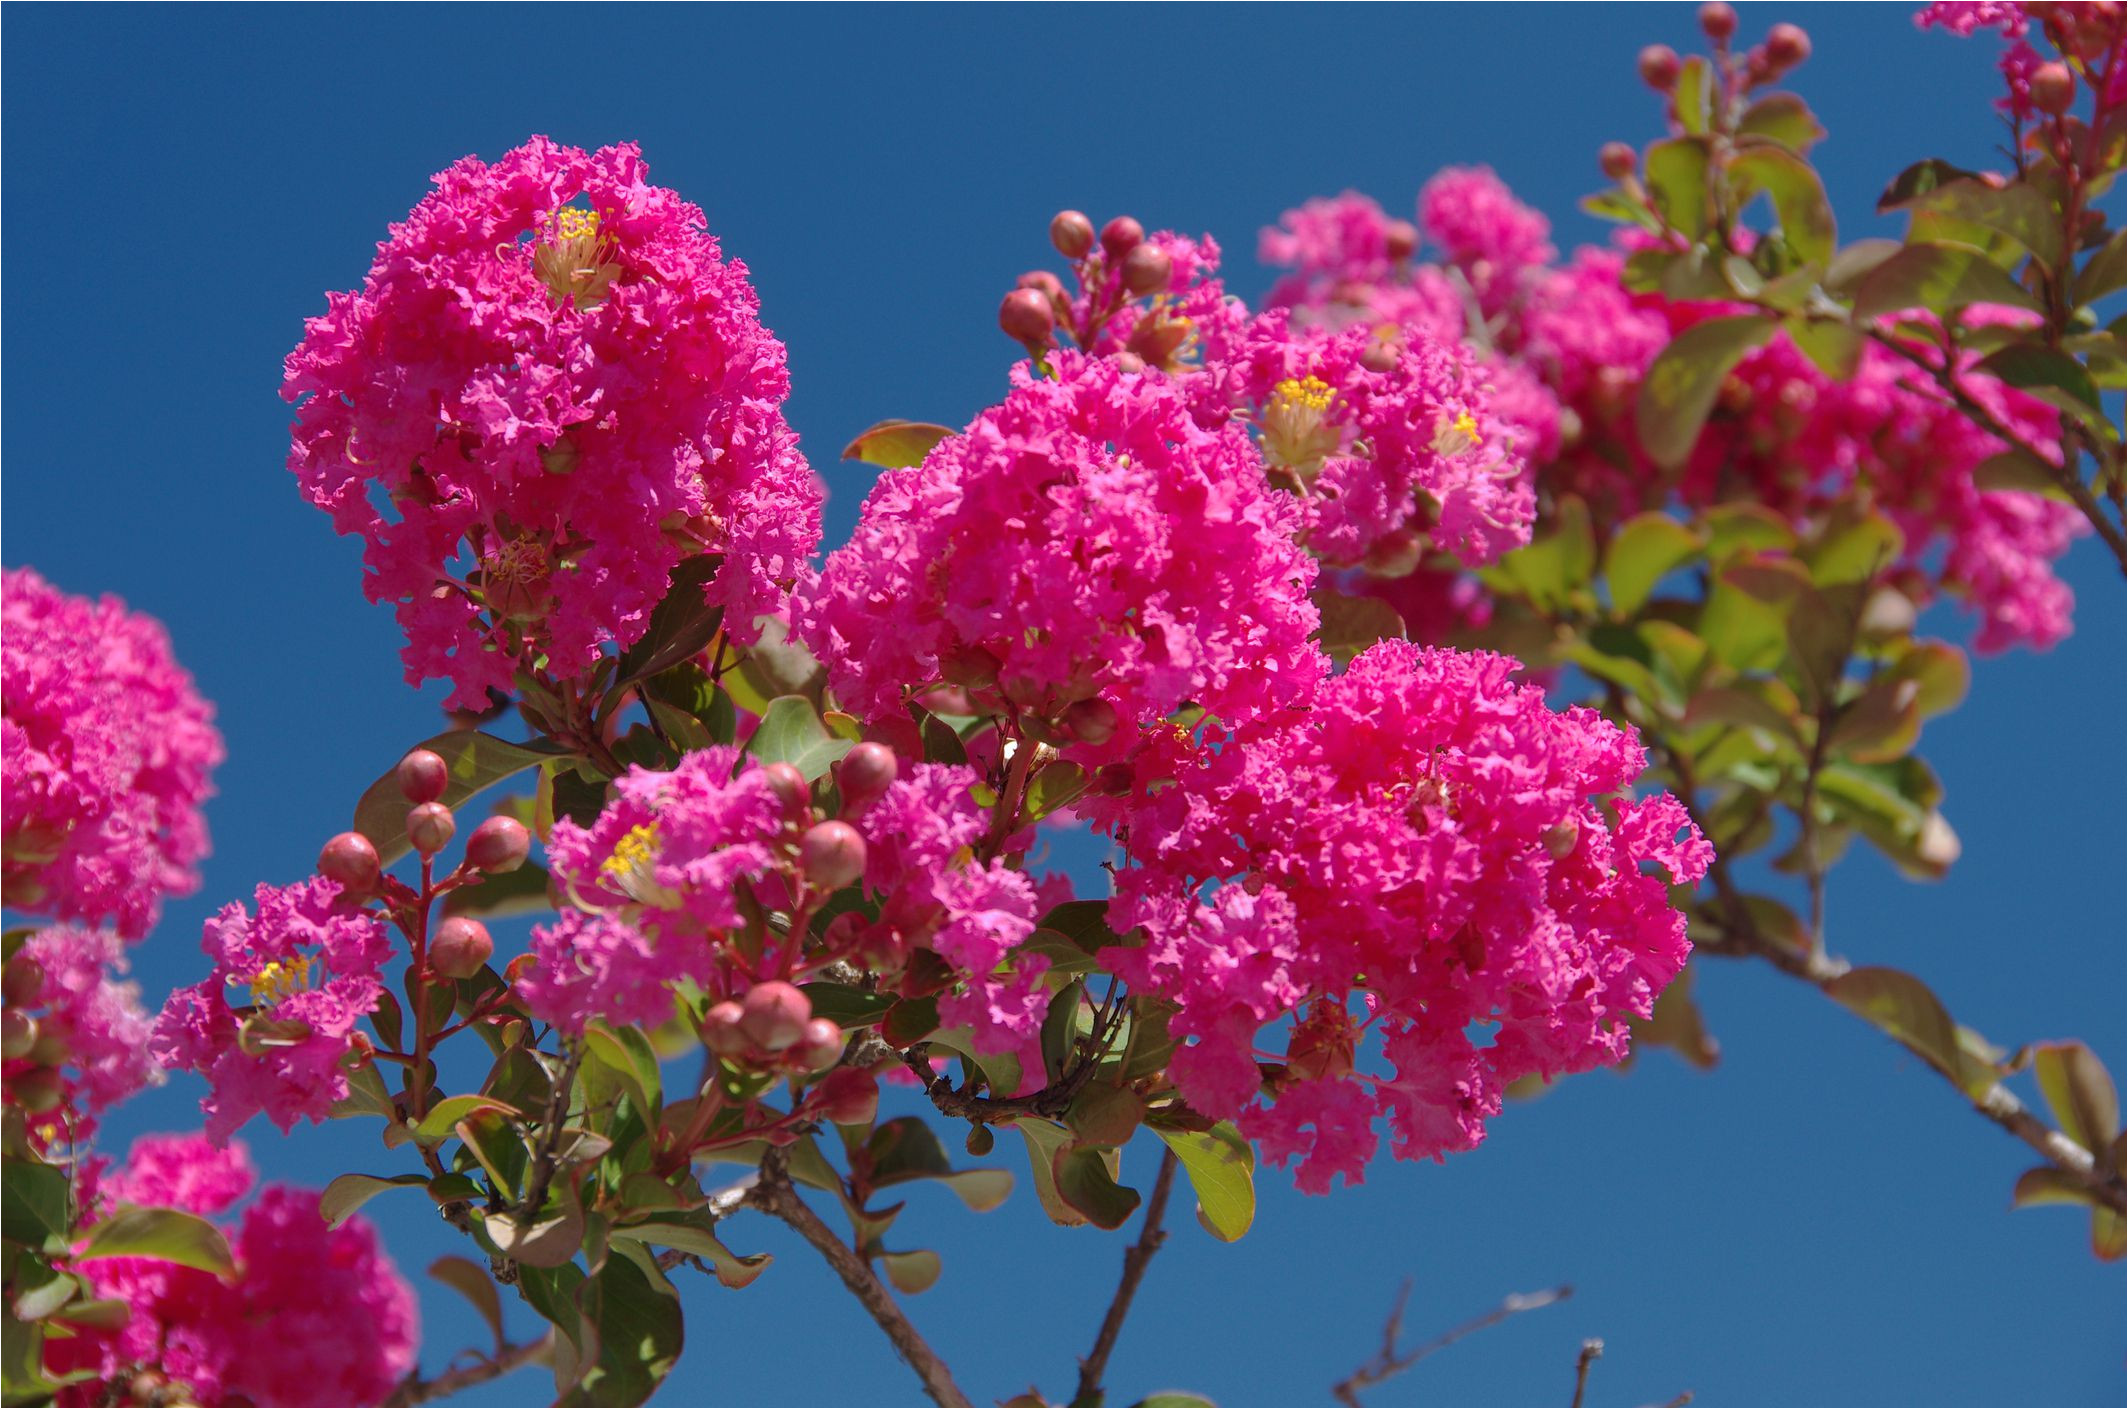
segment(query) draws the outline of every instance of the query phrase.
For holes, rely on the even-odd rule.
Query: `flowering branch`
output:
[[[551,1350],[552,1332],[533,1341],[504,1346],[492,1357],[480,1356],[471,1364],[447,1371],[431,1379],[421,1379],[417,1373],[408,1375],[385,1403],[389,1406],[414,1406],[446,1399],[467,1389],[503,1377],[538,1361]]]
[[[1491,1327],[1521,1313],[1546,1307],[1570,1297],[1574,1291],[1569,1284],[1529,1294],[1511,1294],[1490,1312],[1455,1327],[1400,1356],[1395,1348],[1401,1333],[1403,1316],[1413,1285],[1408,1279],[1401,1289],[1384,1327],[1382,1348],[1375,1357],[1331,1388],[1338,1403],[1358,1409],[1360,1393],[1408,1370],[1422,1360],[1465,1337]]]
[[[1171,1147],[1165,1149],[1137,1242],[1125,1251],[1121,1279],[1090,1352],[1082,1361],[1073,1405],[1098,1405],[1104,1402],[1103,1378],[1105,1369],[1132,1305],[1135,1293],[1152,1259],[1163,1246],[1167,1235],[1162,1223],[1179,1161]]]
[[[788,1172],[786,1151],[772,1150],[763,1160],[759,1178],[746,1195],[746,1204],[785,1222],[818,1251],[885,1333],[899,1355],[915,1372],[933,1401],[942,1406],[965,1406],[971,1403],[956,1384],[948,1367],[919,1333],[865,1260],[843,1243],[798,1194]]]

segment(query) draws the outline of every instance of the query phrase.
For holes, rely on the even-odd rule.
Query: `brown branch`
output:
[[[1093,1075],[1120,1025],[1121,1008],[1111,1017],[1104,1013],[1092,1034],[1080,1039],[1080,1059],[1057,1080],[1028,1095],[1015,1097],[976,1096],[971,1093],[974,1082],[956,1089],[948,1076],[940,1075],[930,1064],[927,1044],[919,1043],[906,1052],[897,1053],[908,1068],[918,1077],[935,1108],[945,1115],[984,1124],[1007,1123],[1029,1115],[1060,1118]]]
[[[504,1345],[494,1357],[480,1356],[474,1363],[447,1371],[431,1379],[420,1379],[418,1372],[410,1373],[384,1402],[388,1406],[415,1406],[447,1398],[464,1390],[502,1377],[535,1362],[552,1345],[550,1334],[518,1345]]]
[[[967,1406],[970,1402],[953,1380],[950,1370],[915,1328],[868,1263],[841,1240],[802,1199],[788,1175],[786,1151],[772,1150],[763,1160],[759,1178],[745,1198],[748,1205],[785,1222],[818,1251],[887,1336],[898,1354],[916,1373],[930,1397],[940,1406]]]
[[[1081,1362],[1077,1388],[1071,1403],[1077,1406],[1097,1406],[1105,1403],[1103,1381],[1106,1367],[1129,1312],[1138,1287],[1152,1259],[1163,1245],[1167,1235],[1162,1225],[1179,1161],[1171,1148],[1164,1148],[1162,1159],[1137,1242],[1125,1251],[1120,1282],[1102,1323],[1092,1350]]]
[[[1591,1338],[1584,1341],[1577,1359],[1575,1385],[1570,1409],[1581,1409],[1584,1404],[1588,1379],[1592,1363],[1601,1357],[1604,1351],[1604,1342],[1598,1338]]]
[[[1411,1368],[1422,1360],[1465,1337],[1491,1327],[1521,1313],[1545,1307],[1571,1297],[1573,1289],[1567,1285],[1528,1294],[1511,1294],[1491,1311],[1447,1331],[1407,1353],[1399,1355],[1395,1347],[1401,1335],[1402,1319],[1413,1285],[1407,1280],[1399,1293],[1384,1327],[1382,1348],[1374,1358],[1332,1387],[1333,1396],[1349,1409],[1360,1409],[1360,1391],[1373,1387]]]
[[[556,1171],[561,1133],[567,1114],[570,1095],[584,1050],[582,1043],[570,1044],[561,1072],[555,1079],[543,1117],[545,1127],[520,1208],[520,1217],[528,1224],[538,1217]]]

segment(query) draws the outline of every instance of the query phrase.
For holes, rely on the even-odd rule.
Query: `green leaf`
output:
[[[1501,574],[1540,610],[1557,610],[1590,582],[1596,563],[1596,547],[1587,506],[1578,497],[1564,496],[1556,505],[1551,526],[1526,546],[1504,556],[1495,571]]]
[[[1853,292],[1855,317],[1879,317],[1920,308],[1941,315],[1976,304],[1997,304],[2044,312],[2038,300],[1980,251],[1963,245],[1910,244],[1863,276]]]
[[[1964,1048],[1956,1027],[1938,999],[1918,978],[1895,969],[1870,967],[1852,970],[1827,984],[1827,992],[1846,1007],[1864,1017],[1955,1082],[1976,1102],[1997,1084],[1999,1073]]]
[[[1663,1047],[1674,1051],[1692,1067],[1702,1070],[1713,1069],[1719,1062],[1720,1045],[1707,1030],[1703,1016],[1691,992],[1697,971],[1689,964],[1660,994],[1648,1019],[1631,1021],[1635,1054],[1645,1047]]]
[[[1901,530],[1881,513],[1851,509],[1839,510],[1806,547],[1803,554],[1812,582],[1819,587],[1868,581],[1896,561],[1905,543]]]
[[[941,1260],[936,1252],[925,1250],[903,1252],[880,1252],[879,1260],[888,1278],[897,1289],[907,1295],[915,1295],[927,1290],[938,1281],[942,1270]]]
[[[1131,1088],[1095,1082],[1090,1083],[1080,1091],[1065,1114],[1065,1122],[1080,1142],[1092,1146],[1120,1147],[1127,1143],[1144,1121],[1146,1109],[1144,1099]]]
[[[556,757],[553,750],[512,743],[474,730],[457,730],[431,737],[415,747],[432,751],[445,759],[450,774],[441,802],[454,808],[496,783]],[[411,850],[404,828],[409,807],[393,771],[387,771],[366,789],[355,810],[352,828],[370,840],[387,866]]]
[[[631,1027],[613,1029],[602,1023],[591,1023],[585,1029],[586,1058],[612,1074],[624,1084],[640,1115],[648,1122],[662,1107],[661,1073],[659,1059],[649,1040],[639,1028]]]
[[[2018,343],[2002,348],[1981,361],[1974,370],[1996,377],[2010,387],[2021,389],[2083,419],[2099,413],[2100,393],[2082,364],[2066,354],[2033,343]]]
[[[2101,1156],[2119,1131],[2119,1099],[2110,1075],[2096,1054],[2082,1042],[2037,1043],[2032,1050],[2033,1069],[2044,1099],[2063,1133],[2086,1149]]]
[[[1866,339],[1843,322],[1792,314],[1782,325],[1792,341],[1825,375],[1841,380],[1852,377],[1859,363]]]
[[[1052,1221],[1062,1226],[1081,1226],[1089,1221],[1083,1213],[1062,1198],[1056,1182],[1055,1161],[1069,1150],[1072,1138],[1069,1132],[1051,1122],[1035,1118],[1024,1118],[1010,1123],[1025,1141],[1037,1199]]]
[[[2061,220],[2051,201],[2034,186],[2020,181],[1997,187],[1977,178],[1962,176],[1881,206],[1879,210],[1902,209],[1974,225],[2011,239],[2038,260],[2050,272],[2060,267],[2063,255]]]
[[[1600,218],[1637,225],[1651,233],[1660,233],[1662,228],[1654,216],[1650,214],[1643,204],[1624,188],[1618,187],[1594,193],[1583,198],[1579,205],[1586,212]]]
[[[1715,88],[1714,71],[1706,58],[1695,55],[1687,58],[1681,66],[1674,92],[1673,109],[1680,125],[1687,134],[1705,134],[1708,130]]]
[[[813,982],[799,986],[811,1001],[813,1016],[828,1018],[847,1030],[872,1026],[878,1023],[896,1001],[890,996],[850,986],[825,982]]]
[[[1047,763],[1037,770],[1029,781],[1021,819],[1025,824],[1038,821],[1075,801],[1086,791],[1088,780],[1084,767],[1076,762],[1059,759]]]
[[[702,653],[716,636],[722,622],[722,608],[707,601],[706,591],[722,565],[722,556],[711,554],[682,559],[671,571],[666,592],[652,612],[643,636],[621,654],[616,670],[614,690],[659,674]]]
[[[1341,668],[1358,654],[1379,641],[1403,637],[1405,628],[1401,617],[1389,603],[1376,596],[1347,594],[1329,586],[1320,586],[1310,595],[1319,612],[1321,623],[1315,639]]]
[[[1913,681],[1896,680],[1885,674],[1872,682],[1859,697],[1842,707],[1827,738],[1828,746],[1838,756],[1866,763],[1890,762],[1910,752],[1918,738],[1922,714],[1917,707],[1918,687]]]
[[[1202,1224],[1219,1240],[1232,1243],[1242,1237],[1252,1225],[1255,1209],[1253,1185],[1254,1150],[1230,1122],[1222,1122],[1205,1131],[1185,1131],[1154,1126],[1155,1132],[1178,1157],[1198,1200]]]
[[[2103,247],[2091,257],[2076,277],[2072,294],[2073,302],[2079,306],[2092,304],[2121,289],[2128,280],[2128,230],[2116,229]]]
[[[1667,515],[1650,511],[1628,520],[1617,529],[1605,556],[1605,574],[1615,615],[1624,618],[1637,614],[1661,579],[1696,555],[1702,547],[1701,535]]]
[[[1880,196],[1877,205],[1878,213],[1886,213],[1903,207],[1918,197],[1949,183],[1973,178],[1975,174],[1939,159],[1931,158],[1914,163],[1897,175]]]
[[[357,1173],[348,1173],[336,1177],[327,1184],[319,1198],[319,1214],[329,1228],[337,1228],[363,1204],[380,1194],[394,1188],[423,1186],[429,1182],[429,1175],[411,1173],[392,1176],[375,1176]]]
[[[581,1280],[573,1296],[598,1353],[595,1362],[557,1402],[564,1405],[636,1405],[650,1399],[678,1361],[685,1339],[679,1294],[652,1262],[647,1266],[626,1255],[609,1256],[596,1274]]]
[[[1695,241],[1704,234],[1709,224],[1707,178],[1709,147],[1706,137],[1689,135],[1656,142],[1648,148],[1645,159],[1645,180],[1653,204],[1667,225]]]
[[[143,1257],[166,1261],[225,1277],[235,1274],[233,1259],[222,1233],[203,1218],[173,1209],[123,1206],[90,1229],[87,1244],[72,1258],[76,1264],[115,1257]]]
[[[453,1137],[458,1123],[479,1112],[492,1111],[500,1115],[511,1116],[519,1114],[514,1108],[495,1098],[483,1095],[461,1095],[444,1099],[431,1107],[414,1129],[414,1138],[421,1145],[432,1148]]]
[[[617,1225],[613,1230],[613,1238],[632,1240],[650,1245],[670,1247],[702,1258],[709,1263],[720,1283],[729,1288],[743,1288],[758,1278],[774,1260],[771,1254],[735,1255],[714,1234],[714,1221],[700,1211],[688,1214],[671,1216],[661,1215],[637,1223]]]
[[[1109,1230],[1121,1228],[1142,1201],[1137,1191],[1119,1184],[1116,1179],[1117,1161],[1116,1151],[1073,1146],[1059,1150],[1053,1158],[1052,1170],[1059,1198],[1097,1227]]]
[[[1658,465],[1675,471],[1690,455],[1725,378],[1746,354],[1767,342],[1777,325],[1766,315],[1750,314],[1709,319],[1685,330],[1660,353],[1648,370],[1638,401],[1635,420],[1644,449]]]
[[[1913,682],[1916,687],[1915,706],[1923,717],[1932,717],[1956,707],[1964,699],[1970,684],[1970,664],[1963,651],[1941,642],[1924,641],[1913,643],[1886,672],[1891,679]]]
[[[1972,477],[1975,488],[1982,492],[2014,492],[2031,493],[2058,499],[2065,498],[2053,470],[2022,450],[2008,450],[1989,457],[1974,468]]]
[[[1728,176],[1736,196],[1736,208],[1743,209],[1757,192],[1764,191],[1772,202],[1783,239],[1804,263],[1829,264],[1837,245],[1836,222],[1819,175],[1806,161],[1782,146],[1752,146],[1737,152],[1728,165]]]
[[[746,753],[762,763],[789,762],[809,781],[816,780],[855,746],[847,739],[829,732],[811,701],[800,695],[783,695],[770,701],[759,725],[747,744]]]
[[[1738,138],[1758,137],[1772,140],[1798,153],[1805,152],[1812,145],[1825,137],[1826,133],[1802,98],[1792,93],[1778,92],[1765,95],[1749,105],[1740,116],[1737,127]]]
[[[528,860],[513,871],[486,875],[476,883],[452,890],[444,897],[443,912],[445,916],[463,915],[502,918],[546,912],[553,908],[549,896],[549,874],[546,868]]]
[[[1159,1391],[1149,1395],[1136,1402],[1134,1409],[1217,1409],[1213,1401],[1188,1391]]]
[[[1906,247],[1901,241],[1878,238],[1866,238],[1852,243],[1835,254],[1829,263],[1822,281],[1827,290],[1846,295],[1863,277]]]
[[[2023,1208],[2046,1204],[2071,1204],[2088,1206],[2093,1203],[2093,1193],[2081,1179],[2055,1166],[2047,1165],[2027,1170],[2018,1177],[2012,1191],[2012,1208]]]
[[[881,421],[860,434],[844,449],[841,459],[858,460],[888,469],[907,468],[919,465],[938,442],[954,433],[951,429],[934,424],[894,419]]]
[[[497,1288],[488,1270],[464,1257],[447,1255],[432,1261],[427,1270],[431,1277],[458,1293],[470,1303],[490,1329],[495,1341],[496,1353],[500,1354],[506,1346],[504,1323]]]
[[[563,1180],[563,1186],[563,1196],[554,1211],[525,1219],[515,1213],[491,1212],[482,1223],[486,1235],[504,1255],[527,1266],[549,1268],[571,1262],[583,1245],[586,1223],[581,1205]]]
[[[33,1159],[9,1157],[0,1166],[0,1225],[7,1241],[36,1249],[65,1250],[70,1234],[71,1185],[65,1170]]]

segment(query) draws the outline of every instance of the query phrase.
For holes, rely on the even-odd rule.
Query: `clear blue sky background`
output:
[[[1128,7],[1010,9],[228,8],[8,7],[5,18],[5,562],[34,565],[72,592],[112,591],[166,620],[228,735],[205,883],[135,955],[151,998],[200,975],[200,920],[260,880],[296,880],[378,771],[437,725],[434,700],[401,684],[391,616],[360,599],[356,541],[336,539],[286,475],[280,361],[328,290],[357,283],[383,230],[460,154],[496,155],[537,131],[584,147],[632,137],[754,271],[769,323],[791,346],[793,419],[831,490],[829,544],[846,537],[869,476],[831,458],[855,431],[887,415],[960,423],[1000,393],[1012,351],[991,320],[1015,274],[1046,259],[1045,219],[1062,204],[1220,237],[1241,292],[1261,292],[1255,232],[1304,197],[1357,186],[1402,211],[1437,166],[1486,161],[1553,217],[1563,244],[1601,235],[1576,209],[1603,139],[1650,137],[1658,112],[1632,73],[1641,43],[1694,37],[1691,7]],[[2009,1403],[2122,1402],[2123,1274],[2089,1258],[2078,1212],[2008,1210],[2009,1184],[2031,1157],[1887,1041],[1777,973],[1715,964],[1699,989],[1725,1059],[1707,1075],[1657,1053],[1626,1075],[1586,1075],[1499,1119],[1485,1147],[1444,1167],[1379,1164],[1361,1191],[1306,1199],[1268,1172],[1256,1231],[1227,1247],[1183,1223],[1150,1275],[1109,1377],[1118,1399],[1183,1385],[1230,1403],[1311,1402],[1371,1351],[1398,1283],[1415,1279],[1408,1326],[1429,1334],[1517,1292],[1570,1281],[1576,1297],[1459,1345],[1378,1396],[1379,1401],[1566,1403],[1580,1339],[1604,1337],[1593,1401]],[[1984,662],[1971,701],[1927,732],[1967,854],[1948,882],[1915,887],[1863,855],[1837,871],[1829,918],[1838,949],[1924,974],[1960,1018],[2003,1042],[2079,1035],[2118,1065],[2123,1043],[2122,584],[2090,542],[2071,556],[2078,632],[2056,651]],[[1062,1395],[1112,1289],[1123,1239],[1048,1226],[1024,1186],[1000,1212],[974,1217],[941,1191],[917,1189],[898,1233],[944,1253],[945,1278],[910,1309],[979,1400],[1038,1386]],[[1746,7],[1745,32],[1799,19],[1817,43],[1799,82],[1834,134],[1820,154],[1849,237],[1881,231],[1870,202],[1889,174],[1922,155],[1990,161],[1994,43],[1915,32],[1906,5]],[[689,1280],[689,1348],[664,1402],[901,1402],[916,1386],[808,1249],[751,1218],[728,1229],[735,1248],[778,1252],[776,1267],[743,1294]],[[394,1170],[370,1123],[277,1135],[261,1121],[248,1134],[268,1175],[320,1183],[338,1169]],[[459,1241],[408,1195],[372,1205],[409,1276]],[[197,1122],[189,1078],[125,1107],[111,1141]],[[431,1367],[481,1334],[449,1293],[423,1285]],[[497,1404],[545,1395],[532,1372],[483,1392]]]

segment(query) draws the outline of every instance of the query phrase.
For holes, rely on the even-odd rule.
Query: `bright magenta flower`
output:
[[[111,919],[127,939],[139,939],[154,924],[163,896],[188,894],[199,885],[194,867],[209,849],[201,805],[211,793],[210,774],[225,756],[211,707],[176,661],[162,624],[109,596],[95,602],[62,593],[28,567],[0,573],[6,649],[0,672],[0,791],[4,791],[5,831],[0,833],[8,907],[88,924]]]
[[[18,952],[42,971],[37,993],[9,1006],[13,1011],[34,1019],[39,1043],[26,1057],[6,1061],[4,1071],[10,1087],[25,1073],[44,1066],[58,1068],[64,1087],[64,1102],[58,1110],[30,1116],[30,1130],[42,1143],[77,1143],[95,1132],[96,1116],[162,1077],[148,1049],[151,1021],[139,1005],[139,984],[119,980],[128,968],[123,944],[111,932],[55,926],[27,937]]]

